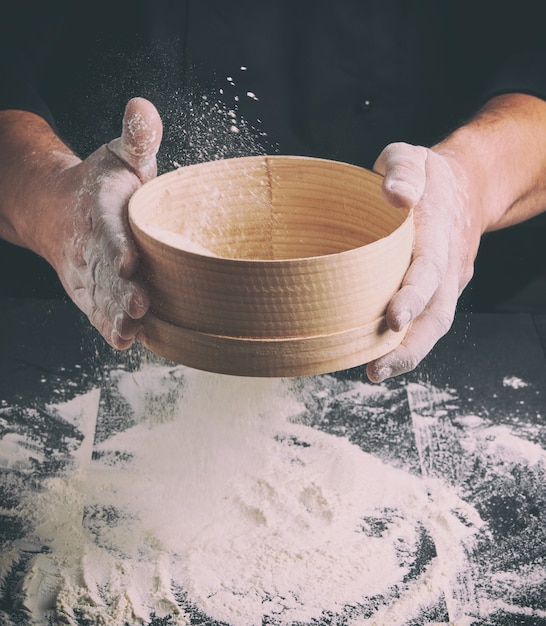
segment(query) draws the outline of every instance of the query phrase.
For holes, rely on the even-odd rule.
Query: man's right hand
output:
[[[122,350],[130,346],[139,330],[141,320],[150,305],[144,286],[137,279],[138,254],[129,229],[127,207],[130,197],[141,185],[156,176],[156,156],[162,137],[162,124],[158,112],[150,102],[141,98],[133,98],[126,106],[121,137],[100,148],[82,162],[58,139],[45,121],[32,114],[20,111],[8,111],[0,115],[0,139],[4,140],[2,150],[11,142],[15,153],[19,152],[29,180],[27,185],[21,180],[22,187],[16,200],[23,206],[16,212],[17,203],[1,206],[0,233],[8,240],[31,249],[48,260],[57,272],[67,293],[111,346]],[[22,138],[16,135],[18,123],[23,123]]]

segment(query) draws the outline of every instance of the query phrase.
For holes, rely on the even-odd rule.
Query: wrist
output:
[[[80,161],[56,135],[46,121],[30,112],[14,110],[0,112],[0,235],[12,243],[28,248],[49,260],[46,249],[47,243],[58,224],[59,211],[66,205],[69,194],[66,183],[71,179],[66,173]]]
[[[507,94],[493,99],[470,121],[458,129],[432,149],[449,160],[456,172],[466,184],[468,209],[476,215],[483,232],[506,227],[526,219],[541,212],[546,203],[546,102],[534,97],[521,94]]]
[[[498,206],[497,194],[499,189],[492,181],[492,173],[489,169],[489,161],[480,157],[481,146],[473,147],[475,143],[480,143],[480,138],[476,136],[465,127],[461,127],[442,142],[432,147],[432,151],[438,154],[445,159],[449,166],[457,183],[459,194],[464,200],[465,209],[472,214],[472,221],[480,231],[480,235],[489,229],[494,219],[494,207]]]

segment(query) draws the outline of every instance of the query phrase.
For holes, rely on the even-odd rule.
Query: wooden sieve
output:
[[[390,206],[382,197],[380,176],[363,168],[328,160],[291,156],[258,156],[215,161],[179,168],[143,185],[129,201],[129,221],[141,255],[141,274],[149,290],[152,304],[138,339],[152,351],[169,360],[212,372],[245,376],[302,376],[336,371],[360,365],[389,352],[402,341],[405,331],[396,334],[385,326],[386,306],[399,287],[411,259],[413,236],[412,212]]]

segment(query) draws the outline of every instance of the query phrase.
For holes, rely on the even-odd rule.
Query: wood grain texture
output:
[[[152,306],[140,338],[151,350],[171,360],[205,370],[251,376],[294,376],[329,372],[362,364],[391,350],[405,335],[386,330],[384,316],[387,304],[400,285],[411,258],[413,228],[411,212],[389,206],[381,195],[381,176],[345,163],[303,157],[263,156],[210,162],[179,169],[161,176],[140,188],[129,203],[129,220],[141,254],[141,272],[151,294]]]

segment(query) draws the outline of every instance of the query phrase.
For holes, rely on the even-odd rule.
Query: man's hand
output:
[[[17,111],[5,112],[0,121],[0,135],[5,162],[15,164],[11,177],[8,172],[0,182],[13,192],[0,207],[0,232],[6,239],[29,248],[47,259],[57,272],[66,291],[110,345],[123,350],[130,346],[139,330],[141,320],[149,306],[148,294],[136,277],[138,254],[130,233],[127,217],[127,203],[137,188],[156,175],[156,156],[162,137],[162,122],[154,106],[147,100],[135,97],[126,106],[121,137],[100,148],[83,161],[77,158],[56,136],[44,120],[26,112]]]
[[[467,123],[431,149],[400,143],[388,145],[376,161],[375,170],[384,175],[383,190],[386,198],[393,205],[414,210],[415,238],[412,261],[401,288],[389,304],[386,315],[388,326],[397,331],[411,324],[401,345],[384,356],[368,364],[367,373],[371,381],[378,382],[414,369],[451,326],[459,296],[471,278],[481,236],[484,232],[507,227],[530,218],[546,210],[546,102],[533,96],[514,93],[494,97]]]
[[[138,262],[138,255],[129,231],[127,216],[127,205],[131,196],[141,184],[156,176],[156,156],[162,136],[162,123],[154,106],[148,101],[140,98],[131,100],[126,107],[121,137],[102,147],[76,166],[65,170],[63,176],[69,189],[77,189],[65,207],[62,224],[63,238],[48,255],[68,294],[112,346],[122,349],[130,346],[140,327],[140,320],[148,310],[149,302],[145,289],[135,278]]]
[[[482,232],[482,224],[469,210],[467,185],[464,174],[457,167],[457,163],[426,148],[402,143],[388,145],[376,161],[374,169],[384,176],[383,193],[392,205],[414,210],[415,237],[412,261],[401,288],[390,303],[387,312],[387,323],[392,330],[399,331],[412,323],[401,345],[388,354],[368,364],[367,373],[371,381],[378,382],[414,369],[435,344],[451,327],[458,298],[472,276],[474,262]]]

